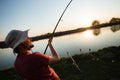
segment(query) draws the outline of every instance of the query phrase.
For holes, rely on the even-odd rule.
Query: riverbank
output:
[[[99,50],[96,52],[92,52],[78,55],[74,55],[73,57],[76,62],[78,65],[80,69],[80,72],[76,67],[75,65],[74,67],[72,60],[69,58],[62,58],[57,64],[51,65],[55,70],[59,76],[60,76],[61,80],[120,80],[120,46],[118,47],[112,47],[106,48]],[[0,71],[0,80],[22,80],[16,73],[14,69],[15,68],[11,68],[6,70]]]

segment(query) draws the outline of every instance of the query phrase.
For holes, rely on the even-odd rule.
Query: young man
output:
[[[8,46],[12,48],[14,53],[18,55],[17,56],[14,64],[15,66],[15,68],[17,72],[20,76],[26,80],[60,80],[59,76],[55,73],[55,72],[49,65],[49,64],[54,63],[60,60],[58,55],[56,51],[52,45],[51,42],[52,42],[52,38],[50,38],[48,42],[50,50],[51,50],[52,56],[46,55],[42,53],[38,52],[35,52],[31,53],[31,48],[35,45],[33,45],[31,40],[28,36],[28,30],[24,31],[17,30],[13,30],[9,32],[7,36],[5,41]]]

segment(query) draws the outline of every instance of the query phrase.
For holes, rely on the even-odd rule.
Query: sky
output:
[[[30,38],[32,36],[36,36],[47,33],[52,32],[55,26],[63,11],[69,2],[71,0],[0,0],[0,37],[0,41],[3,41],[8,33],[10,31],[14,29],[23,30],[25,30],[30,29],[29,34]],[[71,4],[68,8],[61,20],[56,31],[62,31],[71,29],[75,29],[77,28],[91,25],[92,21],[97,20],[98,20],[102,23],[103,22],[109,22],[109,20],[113,17],[119,17],[120,19],[120,0],[73,0]]]

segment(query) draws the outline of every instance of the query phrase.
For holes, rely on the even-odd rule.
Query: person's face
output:
[[[28,37],[22,44],[28,48],[29,50],[33,47],[35,46],[33,45],[31,39]]]

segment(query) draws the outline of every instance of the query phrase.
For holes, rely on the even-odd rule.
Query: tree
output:
[[[97,36],[100,34],[100,29],[94,29],[93,32],[94,35]],[[99,25],[101,23],[97,20],[95,20],[92,22],[92,26]]]
[[[109,22],[109,23],[113,23],[120,22],[120,18],[115,18],[113,17]]]
[[[115,32],[119,30],[120,30],[120,25],[113,25],[115,26],[111,26],[111,31]],[[115,23],[120,22],[120,18],[114,18],[114,17],[108,22],[111,23]]]
[[[101,23],[97,20],[95,20],[92,22],[92,26],[94,26],[99,24]]]

